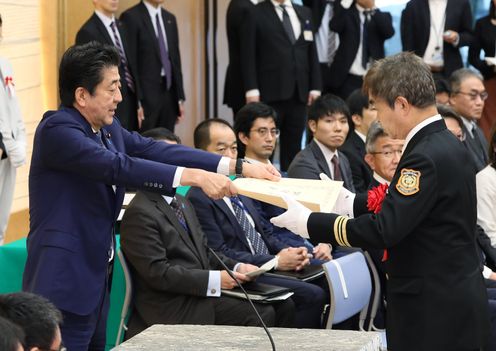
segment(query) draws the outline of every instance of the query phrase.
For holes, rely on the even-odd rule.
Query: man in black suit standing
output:
[[[183,84],[179,45],[178,30],[175,16],[161,7],[164,0],[142,0],[140,3],[125,11],[120,18],[126,26],[130,57],[137,65],[139,82],[143,92],[143,97],[142,101],[145,118],[142,125],[142,131],[158,127],[164,127],[172,131],[184,116],[184,110],[183,103],[185,99]]]
[[[259,0],[231,0],[228,7],[226,15],[226,30],[228,42],[229,58],[229,63],[227,68],[224,89],[224,98],[223,103],[230,107],[233,111],[234,116],[245,103],[245,93],[242,78],[241,51],[242,41],[242,29],[243,21],[246,20],[249,11],[253,9]]]
[[[472,12],[469,0],[411,0],[403,11],[401,18],[401,36],[403,51],[412,51],[423,59],[425,63],[429,65],[431,72],[447,79],[454,70],[461,68],[463,64],[459,49],[461,47],[470,45],[473,38],[472,31]]]
[[[339,34],[340,43],[330,69],[330,91],[345,100],[354,90],[362,86],[363,78],[372,61],[385,57],[384,44],[385,40],[394,36],[394,30],[390,13],[381,11],[375,7],[375,0],[356,0],[349,8],[345,9],[342,4],[343,0],[335,0],[334,5],[334,15],[330,23],[330,30],[335,31]]]
[[[137,78],[137,69],[134,60],[130,60],[126,31],[122,23],[115,18],[115,14],[118,9],[119,1],[113,0],[93,0],[95,11],[91,17],[86,21],[77,33],[75,41],[77,45],[81,45],[91,41],[97,41],[103,44],[115,45],[119,52],[121,59],[119,67],[119,72],[121,83],[122,102],[118,103],[116,114],[123,127],[131,131],[138,130],[141,126],[144,116],[140,101],[142,97],[139,82]]]
[[[315,44],[313,40],[311,13],[308,8],[292,4],[290,0],[266,0],[255,7],[248,17],[243,26],[243,44],[241,48],[241,61],[243,69],[243,80],[246,102],[262,101],[273,107],[278,112],[278,126],[281,131],[280,148],[280,162],[282,171],[286,171],[291,161],[301,147],[301,140],[305,125],[306,105],[311,103],[314,99],[320,95],[321,85],[320,71]]]
[[[292,178],[315,179],[320,179],[320,173],[324,173],[331,179],[344,182],[344,187],[350,191],[355,193],[350,165],[346,156],[337,149],[343,145],[349,130],[348,119],[350,113],[346,104],[343,100],[336,96],[329,94],[317,99],[310,107],[308,114],[308,126],[313,136],[312,142],[307,145],[307,147],[298,153],[292,162],[288,170],[288,176]]]

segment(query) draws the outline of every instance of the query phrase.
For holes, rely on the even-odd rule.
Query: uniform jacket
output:
[[[90,125],[76,109],[63,107],[58,111],[47,112],[36,130],[29,179],[30,209],[30,230],[27,241],[28,256],[23,278],[23,289],[47,297],[60,309],[82,315],[88,314],[94,310],[103,295],[109,259],[109,251],[113,243],[113,228],[122,204],[126,186],[172,195],[174,191],[172,184],[177,165],[201,168],[215,172],[221,157],[186,147],[157,142],[126,131],[115,118],[111,125],[102,128],[103,138],[99,138],[93,131]]]
[[[206,240],[191,204],[181,196],[176,195],[176,199],[182,208],[189,231],[186,231],[177,218],[174,211],[160,194],[149,192],[139,192],[126,209],[121,226],[121,247],[129,263],[133,277],[134,291],[134,312],[147,324],[143,328],[156,324],[215,324],[215,313],[212,298],[206,297],[210,269],[223,270],[222,266],[208,250]],[[237,262],[219,254],[231,270]],[[130,330],[132,336],[141,330]],[[130,327],[134,324],[131,319]]]
[[[453,30],[459,33],[460,37],[459,43],[457,47],[443,41],[444,72],[447,77],[455,70],[463,67],[462,59],[459,50],[460,47],[470,45],[473,39],[472,26],[472,13],[469,1],[465,0],[448,0],[446,10],[446,18],[444,30]],[[406,6],[402,13],[401,20],[401,36],[403,51],[412,51],[419,56],[423,57],[429,41],[430,33],[430,12],[428,0],[411,0]]]
[[[320,179],[320,173],[325,173],[328,177],[332,179],[331,172],[323,154],[318,145],[313,141],[302,150],[298,153],[291,163],[288,169],[288,177],[292,178],[315,179]],[[342,152],[338,151],[339,165],[345,188],[353,192],[355,192],[351,170],[349,162],[346,156]]]
[[[475,174],[469,154],[463,146],[447,129],[442,120],[437,120],[421,129],[409,142],[398,166],[379,214],[367,214],[366,197],[357,195],[354,204],[355,220],[333,214],[311,214],[308,227],[311,238],[318,241],[326,239],[332,242],[367,248],[387,248],[389,257],[386,263],[388,275],[387,290],[387,334],[388,348],[401,351],[479,349],[484,343],[488,335],[489,325],[487,295],[480,269],[475,237],[476,215]],[[337,227],[332,235],[333,224],[338,218]]]
[[[322,85],[319,65],[315,43],[304,39],[304,30],[312,31],[311,13],[309,9],[302,6],[292,5],[301,23],[301,35],[292,45],[287,35],[272,3],[267,0],[254,7],[243,27],[243,44],[241,48],[241,61],[243,69],[244,92],[253,89],[259,89],[261,100],[268,103],[272,102],[288,100],[296,96],[300,102],[306,103],[310,90],[320,90]]]

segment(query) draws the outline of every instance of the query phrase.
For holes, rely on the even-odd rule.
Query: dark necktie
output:
[[[180,204],[179,203],[176,198],[173,198],[171,203],[170,204],[171,208],[173,209],[178,220],[183,227],[188,233],[189,231],[189,229],[186,222],[185,217]]]
[[[327,51],[327,59],[328,65],[331,65],[334,59],[337,49],[337,43],[338,35],[335,31],[329,30],[327,41],[328,46]],[[333,6],[334,2],[334,0],[328,0],[329,12],[329,20],[332,20],[334,10]]]
[[[169,53],[166,46],[164,35],[161,28],[159,18],[159,14],[157,14],[155,18],[158,37],[157,36],[159,46],[160,56],[161,61],[165,74],[166,81],[166,85],[167,89],[170,89],[172,82],[172,73],[171,62],[169,57]]]
[[[289,16],[285,8],[286,5],[279,5],[282,10],[282,21],[283,27],[292,45],[293,44],[297,41],[296,40],[295,35],[293,29]]]
[[[236,219],[242,228],[247,238],[256,254],[269,254],[269,251],[265,243],[261,237],[256,231],[252,224],[250,223],[248,218],[244,210],[244,207],[239,198],[240,197],[232,197],[231,201],[235,214]]]
[[[476,143],[479,150],[479,155],[484,164],[488,164],[488,155],[483,143],[478,133],[477,126],[474,122],[471,122],[473,138]]]
[[[135,87],[133,78],[130,72],[125,54],[123,47],[120,42],[119,37],[117,34],[117,30],[115,21],[113,21],[110,25],[113,35],[115,43],[115,45],[117,48],[120,56],[120,60],[124,70],[124,73],[126,84],[131,91],[135,93]]]
[[[337,156],[335,155],[334,155],[331,160],[331,162],[333,166],[333,176],[334,174],[333,180],[337,181],[341,181],[343,180],[341,174],[341,172],[339,166],[339,161]]]
[[[370,11],[364,11],[363,16],[364,14],[364,20],[362,28],[362,67],[367,70],[367,65],[369,61],[370,55],[369,51],[368,34],[368,30],[367,28],[371,13]]]

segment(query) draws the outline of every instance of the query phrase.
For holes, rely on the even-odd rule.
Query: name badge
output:
[[[305,41],[309,41],[312,42],[313,40],[313,32],[310,30],[305,30],[303,34],[304,35],[304,39]]]

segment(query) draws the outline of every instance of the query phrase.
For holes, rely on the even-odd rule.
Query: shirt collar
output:
[[[434,122],[442,119],[442,117],[438,114],[435,115],[424,120],[417,125],[408,133],[406,139],[405,137],[405,142],[402,151],[404,153],[410,141],[414,136],[416,134],[422,129],[426,126]]]
[[[325,160],[329,163],[334,155],[339,158],[337,150],[333,152],[328,147],[324,145],[315,138],[314,139],[314,140],[324,155]]]
[[[280,5],[285,5],[286,8],[293,8],[293,6],[291,0],[286,0],[281,4],[277,1],[273,0],[271,0],[272,3],[276,8],[280,6]]]
[[[170,205],[172,201],[174,198],[169,196],[163,195],[162,196],[167,203],[168,204]]]
[[[355,129],[354,131],[360,138],[365,144],[366,141],[366,136],[360,132]]]
[[[374,171],[373,176],[373,178],[381,184],[386,184],[390,185],[390,182],[385,179],[379,175],[379,174]]]
[[[143,3],[147,9],[149,13],[150,16],[154,19],[155,19],[156,15],[161,13],[161,6],[159,6],[156,8],[150,4],[146,1],[143,1]]]
[[[98,10],[95,10],[95,13],[98,17],[103,23],[105,27],[110,27],[111,23],[113,23],[115,20],[115,16],[109,17],[104,14]]]

